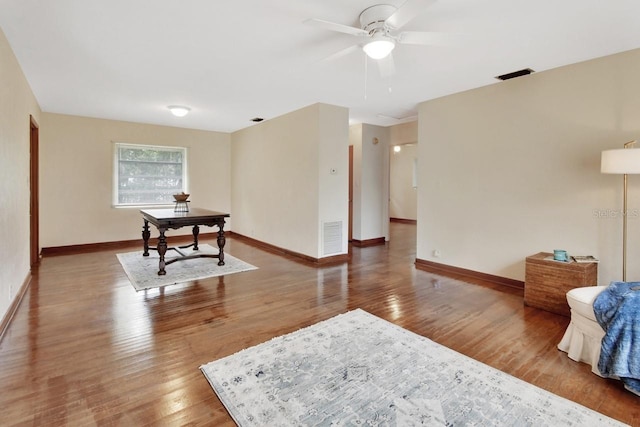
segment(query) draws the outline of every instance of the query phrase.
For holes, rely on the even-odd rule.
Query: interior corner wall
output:
[[[0,28],[0,202],[2,206],[0,210],[0,257],[2,264],[0,271],[0,319],[4,318],[22,285],[29,276],[30,266],[30,115],[40,125],[40,107],[4,34]]]
[[[419,158],[417,258],[524,281],[525,257],[541,251],[564,249],[571,254],[595,256],[599,258],[599,284],[607,284],[613,280],[621,280],[622,232],[622,176],[600,174],[601,150],[620,148],[626,142],[640,137],[640,49],[534,74],[422,103],[419,107]],[[629,260],[640,258],[640,245],[635,238],[640,231],[640,176],[630,176]],[[627,273],[632,280],[640,280],[640,264],[631,261]],[[434,257],[434,250],[439,250],[441,257]]]
[[[323,257],[321,233],[322,222],[341,220],[345,228],[348,220],[348,109],[322,104],[315,104],[232,133],[232,209],[234,220],[234,230],[238,233],[283,249],[318,259]],[[343,227],[343,252],[347,253],[347,232]],[[337,169],[335,174],[329,173],[332,168]]]
[[[395,125],[389,127],[390,135],[390,145],[399,145],[411,143],[417,143],[418,139],[418,124],[417,120],[413,121]]]
[[[146,124],[47,113],[43,113],[40,140],[41,159],[40,166],[41,187],[40,208],[41,223],[40,234],[42,248],[141,239],[142,219],[138,207],[112,208],[113,156],[115,142],[150,145],[187,147],[188,181],[191,205],[223,212],[230,212],[230,134]],[[191,230],[185,228],[171,231],[167,235],[191,234]],[[213,232],[213,228],[205,228],[200,233]],[[231,229],[232,218],[224,228]],[[152,229],[152,239],[157,237]]]
[[[366,124],[350,125],[349,132],[349,141],[354,147],[353,176],[354,195],[353,206],[353,239],[363,241],[384,237],[387,241],[389,237],[389,146],[390,132],[389,128]]]
[[[324,223],[342,223],[342,235],[341,250],[337,253],[327,253],[326,256],[348,253],[348,234],[349,170],[348,157],[349,149],[348,128],[349,112],[347,108],[324,104],[319,104],[319,136],[318,140],[319,162],[319,218],[318,231],[320,236],[318,248],[319,259],[325,255],[325,249],[323,227]]]

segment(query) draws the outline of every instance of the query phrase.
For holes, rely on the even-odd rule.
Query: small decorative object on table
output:
[[[553,256],[554,260],[558,261],[567,262],[569,261],[567,251],[565,250],[555,249],[553,252]]]
[[[186,194],[183,192],[181,193],[172,195],[174,196],[175,202],[174,212],[189,212],[189,208],[188,205],[189,201],[187,200],[190,195],[191,194]]]

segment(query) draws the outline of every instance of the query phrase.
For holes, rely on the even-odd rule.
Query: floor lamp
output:
[[[624,148],[620,149],[606,150],[602,152],[601,161],[601,173],[614,174],[623,174],[623,250],[622,280],[626,282],[626,266],[627,244],[627,226],[628,214],[627,204],[628,174],[640,174],[640,149],[632,148],[636,141],[634,140],[624,144]]]

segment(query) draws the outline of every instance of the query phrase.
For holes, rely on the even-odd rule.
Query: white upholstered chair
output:
[[[584,362],[591,365],[593,373],[601,376],[598,366],[601,348],[601,341],[604,335],[604,331],[600,326],[596,320],[593,308],[593,303],[595,299],[607,286],[592,286],[588,287],[582,287],[573,289],[567,292],[567,300],[571,313],[571,321],[561,341],[558,345],[558,349],[567,353],[570,359],[580,362]]]

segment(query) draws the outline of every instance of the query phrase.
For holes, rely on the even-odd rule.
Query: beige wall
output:
[[[410,143],[416,143],[418,140],[418,121],[413,121],[409,122],[391,126],[389,127],[390,135],[390,145],[398,145]]]
[[[30,167],[30,114],[40,125],[40,109],[24,75],[2,30],[0,30],[0,205],[0,259],[2,263],[0,270],[0,320],[4,317],[8,309],[28,275],[30,268]]]
[[[326,104],[317,104],[319,116],[318,125],[318,139],[316,143],[318,152],[318,173],[319,179],[318,196],[319,204],[318,208],[319,222],[317,227],[319,235],[318,253],[320,258],[324,256],[324,235],[322,229],[324,222],[342,222],[342,248],[340,253],[348,253],[348,172],[349,168],[348,159],[348,120],[349,116],[348,109]]]
[[[418,258],[511,278],[524,280],[524,257],[538,252],[564,248],[572,254],[591,254],[600,258],[599,275],[601,285],[621,278],[621,219],[618,213],[622,205],[622,176],[600,174],[600,154],[602,150],[622,147],[623,142],[640,138],[640,49],[535,74],[423,103],[419,107]],[[640,233],[640,216],[632,216],[629,222],[629,279],[640,279],[640,243],[636,238]],[[640,176],[631,176],[630,207],[640,208]],[[432,255],[435,249],[443,254],[438,259]]]
[[[234,221],[234,231],[272,245],[315,258],[323,258],[321,235],[322,223],[330,221],[343,221],[342,253],[347,253],[348,183],[348,109],[322,104],[316,104],[232,133],[232,209]],[[337,173],[330,173],[334,167]]]
[[[41,137],[41,247],[51,247],[128,240],[140,238],[142,222],[138,208],[112,208],[113,142],[187,147],[188,179],[191,205],[226,212],[230,212],[230,134],[223,133],[64,115],[43,113]],[[191,230],[179,229],[168,234],[188,234]],[[215,231],[206,227],[202,233]]]

